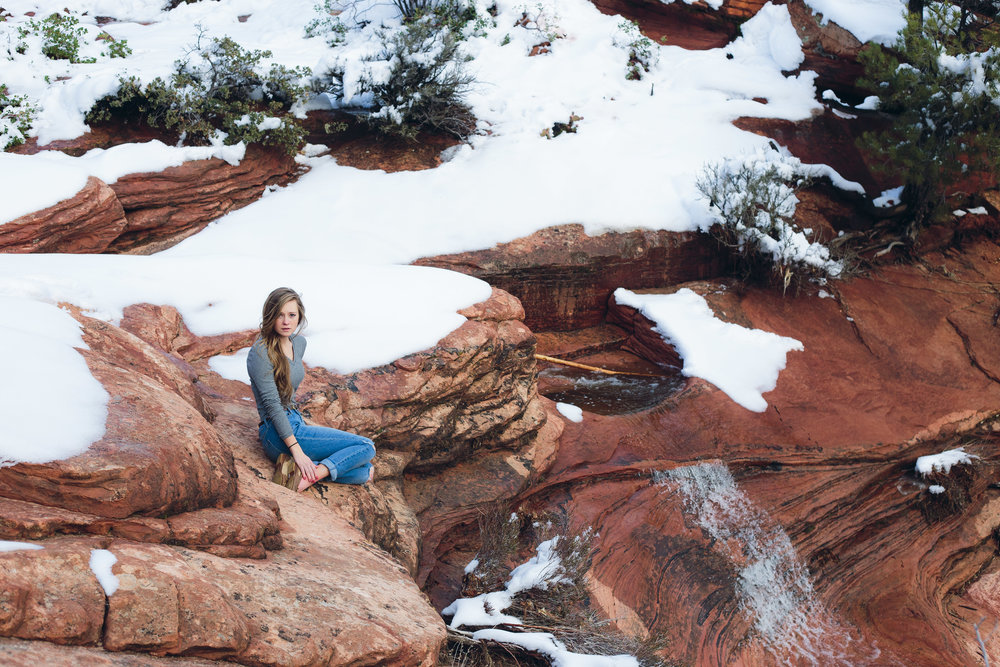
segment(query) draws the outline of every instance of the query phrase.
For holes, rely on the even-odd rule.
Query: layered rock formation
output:
[[[464,311],[469,320],[434,348],[384,367],[342,378],[311,368],[303,407],[317,421],[368,432],[379,438],[378,483],[367,487],[320,486],[309,494],[296,494],[269,482],[271,468],[256,439],[256,415],[246,384],[224,380],[207,370],[206,357],[248,344],[249,331],[200,340],[189,333],[174,309],[148,305],[127,308],[121,328],[78,314],[89,350],[82,351],[93,373],[111,395],[106,436],[82,455],[46,464],[19,464],[0,469],[0,538],[33,541],[44,548],[0,554],[0,635],[31,641],[7,645],[22,662],[52,659],[54,649],[36,640],[112,650],[223,659],[255,665],[374,664],[425,665],[434,663],[444,636],[444,624],[410,578],[418,569],[422,532],[440,531],[502,492],[512,497],[551,463],[557,431],[545,429],[546,413],[534,389],[534,338],[519,320],[524,315],[515,299],[497,290],[488,301]],[[118,590],[107,595],[88,565],[93,550],[114,553]],[[508,470],[506,478],[474,485],[486,468]],[[435,487],[435,502],[412,508],[405,496],[428,496]],[[470,482],[450,490],[440,480],[446,467],[453,483]],[[454,459],[471,459],[456,478]],[[398,556],[398,562],[371,544],[366,536]]]
[[[534,331],[567,330],[595,326],[605,319],[608,295],[617,287],[644,288],[718,276],[726,266],[713,241],[704,234],[640,230],[629,232],[611,232],[595,237],[585,235],[582,225],[562,225],[547,228],[529,236],[485,250],[420,259],[415,264],[445,268],[476,276],[515,295],[522,303],[526,312],[525,323]]]
[[[668,635],[672,658],[694,664],[862,664],[973,665],[979,657],[973,624],[996,613],[989,594],[996,586],[996,528],[1000,526],[997,446],[1000,442],[1000,347],[996,346],[1000,245],[984,237],[960,251],[928,255],[916,265],[882,267],[871,276],[825,287],[834,297],[802,296],[794,299],[755,290],[740,291],[718,282],[686,284],[706,297],[718,318],[802,340],[805,352],[791,352],[764,414],[750,413],[703,380],[691,379],[681,393],[651,412],[615,417],[586,416],[583,423],[566,425],[556,464],[542,487],[525,497],[528,507],[560,506],[601,535],[593,569],[595,599],[627,629]],[[914,474],[916,457],[960,446],[980,458],[931,481]],[[675,357],[668,344],[651,345],[640,314],[613,304],[618,324],[631,328],[643,352],[668,363]],[[944,494],[928,493],[931,482],[945,485]]]
[[[148,254],[172,246],[226,213],[255,201],[269,185],[288,183],[296,177],[296,165],[292,159],[282,153],[251,145],[239,165],[234,166],[218,158],[191,161],[159,172],[130,174],[109,185],[93,176],[76,195],[46,209],[23,216],[0,226],[0,252],[39,252],[92,253],[109,252]],[[96,137],[85,137],[73,142],[60,142],[59,149],[72,153],[95,147]]]

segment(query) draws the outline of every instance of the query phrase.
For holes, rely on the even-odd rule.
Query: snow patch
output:
[[[713,384],[742,406],[756,412],[763,412],[768,406],[762,394],[775,388],[779,372],[786,367],[787,352],[804,350],[801,341],[757,329],[750,329],[717,319],[705,299],[691,290],[684,288],[673,294],[637,294],[620,287],[613,293],[617,303],[635,308],[654,323],[653,329],[676,348],[684,363],[682,374],[702,378]]]
[[[580,407],[570,404],[562,402],[557,402],[556,405],[557,410],[566,418],[570,421],[579,423],[583,421],[583,411]]]
[[[947,475],[953,466],[961,464],[967,464],[971,465],[973,459],[978,459],[979,457],[965,452],[964,448],[959,448],[948,450],[932,455],[921,456],[916,460],[915,470],[923,476],[937,472]]]
[[[112,573],[112,567],[117,561],[117,557],[109,551],[104,549],[92,549],[89,564],[91,569],[104,590],[105,594],[110,597],[118,590],[119,584],[118,577]]]
[[[10,351],[0,381],[0,403],[9,417],[0,421],[0,466],[21,462],[42,463],[66,458],[82,453],[104,435],[109,396],[101,384],[93,376],[77,348],[86,349],[78,322],[66,312],[53,305],[15,296],[4,296],[0,287],[0,311],[5,314],[0,323],[0,348]],[[13,277],[26,289],[33,287],[31,270],[26,270]],[[0,255],[0,261],[10,256]]]

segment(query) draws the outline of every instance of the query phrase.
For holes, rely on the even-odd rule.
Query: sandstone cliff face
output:
[[[787,297],[755,290],[737,291],[720,282],[691,283],[721,319],[799,339],[806,351],[792,353],[763,414],[747,412],[705,381],[691,379],[681,393],[652,411],[615,418],[587,414],[583,423],[566,425],[555,465],[542,486],[524,497],[530,507],[564,506],[580,525],[591,525],[601,538],[593,569],[595,600],[632,631],[667,633],[673,658],[694,664],[878,664],[947,665],[974,664],[978,658],[973,623],[995,614],[997,505],[1000,381],[996,325],[999,245],[983,238],[961,251],[928,255],[914,266],[882,266],[872,276],[826,286],[835,298]],[[959,466],[947,477],[928,481],[913,473],[916,457],[960,446],[979,457],[965,471]],[[612,304],[618,324],[631,328],[635,348],[666,363],[675,360],[673,349],[642,331],[650,325],[632,310]],[[931,481],[945,485],[945,495],[928,493]]]
[[[282,153],[252,145],[239,165],[233,166],[220,159],[196,160],[155,173],[130,174],[109,185],[94,177],[73,197],[46,209],[23,216],[0,226],[0,252],[124,253],[147,254],[167,248],[205,227],[208,223],[230,211],[246,205],[259,198],[267,186],[288,183],[296,177],[295,161]],[[93,147],[95,137],[86,137],[73,142],[60,142],[60,148],[71,153]]]
[[[705,234],[656,231],[611,232],[595,237],[585,235],[582,224],[549,227],[529,236],[484,250],[421,259],[414,263],[450,269],[478,277],[513,294],[522,302],[526,313],[525,324],[534,331],[570,330],[598,325],[605,319],[608,295],[617,287],[644,288],[718,276],[726,266],[713,242]]]
[[[4,644],[24,663],[61,656],[45,642],[166,655],[196,656],[257,665],[433,665],[444,636],[444,624],[410,577],[419,567],[422,532],[448,530],[456,507],[468,514],[500,492],[512,497],[551,463],[557,431],[545,428],[546,412],[534,388],[533,336],[520,322],[523,312],[515,299],[498,290],[488,301],[467,310],[468,322],[432,349],[385,367],[341,378],[312,368],[304,405],[316,421],[369,432],[379,438],[378,483],[367,487],[320,486],[308,494],[296,494],[269,482],[272,465],[264,456],[256,437],[257,416],[245,384],[223,380],[207,370],[206,357],[248,344],[249,331],[200,340],[190,334],[173,309],[147,305],[128,308],[120,328],[78,314],[89,349],[82,354],[111,397],[106,436],[83,455],[47,464],[20,464],[0,469],[0,538],[33,541],[44,549],[0,553],[0,635],[29,641]],[[118,590],[108,597],[88,566],[93,549],[107,549],[117,557]],[[457,489],[438,488],[433,507],[407,505],[406,495],[441,486],[445,468]],[[485,477],[484,465],[495,467],[510,459],[503,483],[464,484]],[[471,458],[459,476],[450,462]],[[371,544],[369,538],[397,556],[397,561]],[[490,450],[479,459],[470,455],[478,448]],[[467,491],[475,486],[482,495],[471,499]]]

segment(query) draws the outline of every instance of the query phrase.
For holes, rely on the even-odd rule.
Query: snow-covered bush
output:
[[[381,131],[414,139],[420,131],[429,130],[449,133],[461,138],[467,137],[475,129],[475,118],[463,98],[475,78],[464,69],[466,59],[453,32],[426,17],[406,23],[400,30],[382,33],[383,45],[380,51],[367,59],[369,66],[359,82],[359,93],[370,93],[374,110],[368,115],[368,121]]]
[[[928,486],[925,492],[919,495],[919,507],[923,516],[928,523],[939,521],[954,515],[966,507],[971,500],[971,489],[976,477],[973,462],[980,457],[966,452],[963,446],[935,454],[918,457],[915,466],[915,471]]]
[[[514,25],[522,28],[539,32],[545,40],[551,43],[565,36],[563,31],[559,24],[560,19],[551,6],[547,6],[541,2],[536,2],[533,6],[525,5],[520,6],[521,16]]]
[[[479,529],[492,531],[494,538],[480,532],[484,547],[466,569],[464,596],[443,609],[442,614],[449,619],[449,641],[439,664],[465,666],[492,665],[502,656],[521,658],[533,665],[539,656],[555,665],[584,664],[607,664],[664,667],[664,662],[658,654],[666,645],[658,637],[639,639],[622,634],[591,609],[586,582],[591,563],[595,534],[591,529],[569,530],[567,516],[544,515],[526,523],[497,506]],[[509,562],[516,552],[518,534],[511,535],[510,527],[516,525],[524,531],[522,537],[528,544],[537,543],[532,556],[511,570],[509,566],[490,590],[468,589],[469,578],[481,572],[487,541],[496,542],[495,536],[507,533],[500,541],[511,552],[503,558]],[[492,629],[499,624],[505,624],[506,630]],[[477,584],[485,581],[485,576],[475,579]],[[615,656],[602,659],[597,656]]]
[[[76,64],[97,62],[97,55],[81,56],[81,47],[91,42],[103,44],[100,57],[125,58],[133,52],[125,40],[116,40],[107,32],[99,30],[92,40],[88,37],[94,29],[80,24],[79,16],[65,9],[65,13],[55,12],[41,19],[32,18],[9,28],[17,33],[14,43],[14,53],[8,52],[8,58],[13,59],[15,53],[19,55],[28,55],[38,53],[51,60],[67,60],[72,63]]]
[[[615,45],[626,50],[628,57],[626,68],[626,80],[641,80],[644,74],[649,72],[652,66],[656,64],[659,55],[652,40],[642,34],[636,22],[625,19],[618,24],[619,33],[614,39]]]
[[[204,47],[196,46],[188,58],[175,62],[175,70],[168,81],[158,77],[144,86],[136,77],[121,77],[118,92],[97,102],[87,116],[88,123],[116,117],[126,122],[135,117],[152,127],[161,127],[178,133],[182,142],[208,143],[221,138],[226,145],[242,142],[278,146],[292,155],[303,144],[304,130],[288,112],[293,105],[305,98],[309,91],[299,82],[310,74],[308,68],[288,68],[274,63],[266,73],[262,72],[261,60],[272,56],[269,51],[248,51],[228,37],[213,39],[211,45]]]
[[[880,159],[877,167],[903,181],[902,203],[906,205],[903,232],[911,242],[921,230],[947,211],[945,197],[947,187],[971,168],[1000,169],[1000,36],[994,27],[983,26],[984,16],[951,3],[928,2],[923,15],[912,15],[891,48],[870,44],[858,55],[866,76],[859,82],[878,97],[878,109],[891,115],[893,125],[886,131],[865,133],[859,144]]]
[[[340,10],[335,7],[335,0],[324,0],[324,3],[314,6],[318,16],[307,23],[305,27],[305,36],[310,37],[323,37],[329,47],[335,47],[344,43],[348,29],[340,18]]]
[[[697,189],[708,203],[715,222],[708,231],[724,246],[733,252],[738,277],[745,282],[775,277],[784,290],[812,277],[836,277],[842,275],[844,263],[831,257],[830,248],[808,239],[810,230],[803,230],[793,219],[797,202],[796,191],[808,183],[808,179],[797,172],[794,162],[763,153],[707,165],[696,182]]]
[[[0,150],[4,150],[24,143],[26,135],[30,129],[37,111],[36,107],[24,96],[9,95],[6,86],[0,83]]]

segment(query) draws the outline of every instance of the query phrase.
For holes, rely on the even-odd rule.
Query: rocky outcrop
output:
[[[959,253],[930,254],[914,266],[884,266],[871,276],[825,286],[834,298],[788,297],[767,291],[730,289],[720,282],[687,284],[704,295],[720,319],[797,338],[805,351],[792,353],[763,414],[747,412],[706,381],[690,379],[684,390],[652,411],[616,417],[587,414],[581,424],[566,424],[555,464],[545,481],[522,496],[526,509],[564,508],[578,525],[591,526],[600,536],[592,573],[595,602],[632,631],[666,633],[671,659],[694,664],[867,664],[972,665],[979,659],[973,624],[994,613],[990,593],[996,586],[996,530],[1000,525],[997,446],[1000,442],[1000,360],[995,352],[999,245],[982,237]],[[913,472],[916,457],[960,446],[979,458],[932,481]],[[930,481],[945,485],[943,494],[928,493]],[[635,311],[617,318],[638,326]]]
[[[121,253],[150,254],[171,246],[202,229],[211,221],[229,212],[256,201],[270,185],[284,185],[295,179],[296,167],[293,158],[277,150],[263,148],[255,144],[248,147],[244,159],[236,166],[217,158],[192,161],[154,173],[126,175],[111,185],[124,210],[128,223],[122,234],[113,241],[108,250]]]
[[[824,89],[831,89],[844,99],[859,102],[869,93],[858,87],[857,81],[863,74],[863,66],[856,60],[863,45],[854,35],[834,22],[825,20],[822,15],[818,15],[802,0],[791,0],[787,5],[792,22],[802,43],[804,60],[799,69],[817,73],[816,86],[821,93]]]
[[[72,197],[47,208],[0,225],[0,252],[122,253],[149,254],[169,247],[203,228],[214,219],[257,200],[269,185],[285,185],[297,176],[297,168],[292,158],[280,152],[251,145],[239,165],[234,166],[220,159],[196,160],[155,173],[130,174],[109,185],[93,176],[89,178],[85,187]],[[74,153],[74,148],[67,145],[64,150]]]
[[[446,268],[478,277],[516,296],[524,306],[526,325],[533,331],[570,330],[598,325],[604,320],[608,295],[618,287],[637,289],[713,277],[721,273],[725,264],[712,239],[705,234],[639,230],[628,232],[611,232],[594,237],[585,234],[582,225],[562,225],[544,229],[529,236],[484,250],[420,259],[415,264]]]
[[[74,196],[45,209],[25,215],[0,225],[0,252],[20,253],[35,252],[72,252],[79,253],[102,252],[121,234],[127,224],[123,209],[114,192],[106,183],[94,177],[90,177],[83,188]]]
[[[142,304],[126,308],[121,328],[77,314],[88,348],[80,353],[111,396],[105,437],[79,456],[46,464],[19,464],[0,469],[0,538],[37,543],[42,549],[0,553],[0,635],[27,641],[11,645],[24,660],[56,654],[41,641],[111,650],[221,659],[255,665],[432,665],[444,638],[444,624],[410,577],[437,552],[426,548],[425,535],[434,531],[433,545],[456,523],[474,518],[477,505],[521,492],[551,464],[560,428],[534,390],[534,337],[522,323],[523,311],[515,298],[497,289],[489,300],[463,311],[469,321],[431,349],[383,367],[343,377],[310,368],[301,405],[316,420],[378,436],[377,483],[366,487],[319,486],[301,495],[270,483],[271,466],[256,439],[257,418],[246,384],[224,380],[207,370],[206,357],[248,344],[249,331],[198,340],[172,308]],[[107,594],[89,567],[93,550],[111,551],[118,590]],[[367,540],[373,540],[398,557],[394,559]]]

